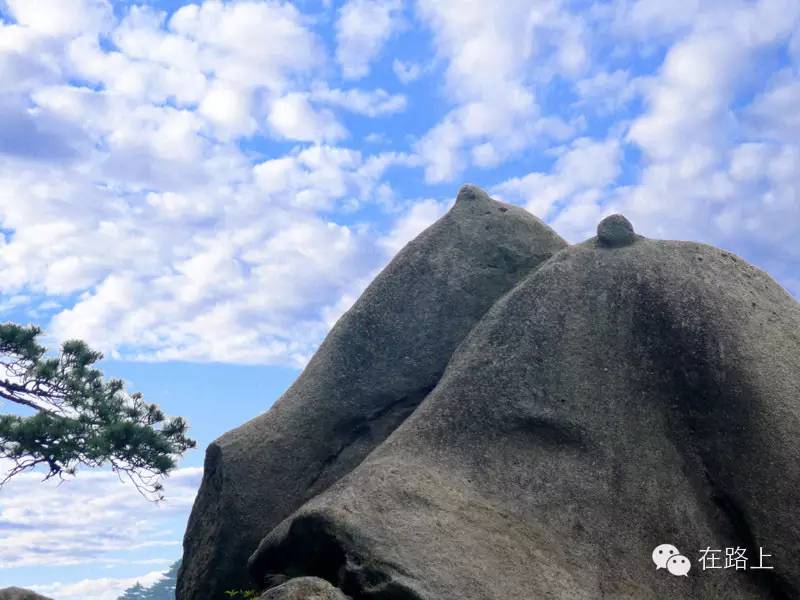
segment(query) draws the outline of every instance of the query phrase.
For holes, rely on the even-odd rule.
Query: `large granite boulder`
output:
[[[728,252],[696,243],[649,240],[636,235],[626,220],[616,217],[601,224],[598,237],[557,253],[496,302],[459,347],[436,387],[396,430],[348,474],[312,498],[267,535],[249,561],[254,578],[315,576],[326,580],[354,599],[388,600],[625,599],[743,600],[800,598],[800,305],[767,275]],[[718,566],[723,566],[725,548],[743,548],[750,568],[702,570],[700,549],[717,550]],[[679,549],[692,571],[681,577],[653,563],[654,554],[665,543]],[[282,483],[267,476],[251,484],[269,490]]]
[[[546,225],[520,208],[494,201],[476,187],[464,186],[451,210],[401,251],[338,322],[296,382],[270,410],[210,444],[206,454],[204,478],[187,527],[182,565],[176,593],[180,600],[223,599],[225,590],[248,587],[247,560],[262,538],[280,522],[353,469],[416,409],[438,382],[455,349],[489,308],[532,270],[567,244]]]
[[[38,594],[32,591],[17,587],[9,587],[0,589],[0,600],[52,600],[49,598]]]

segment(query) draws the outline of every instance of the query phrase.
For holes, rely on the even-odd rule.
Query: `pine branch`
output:
[[[7,323],[0,325],[0,352],[5,358],[0,365],[6,372],[6,378],[0,381],[0,398],[36,410],[33,416],[0,415],[0,458],[11,459],[13,466],[0,482],[0,487],[15,475],[43,466],[47,469],[45,479],[74,474],[79,466],[94,468],[107,465],[122,478],[128,478],[146,498],[162,500],[162,480],[176,465],[176,459],[196,443],[186,436],[188,426],[182,418],[168,419],[156,405],[145,403],[140,393],[127,393],[121,380],[104,380],[102,372],[92,366],[103,357],[80,341],[65,341],[57,358],[45,358],[45,347],[38,344],[39,329]]]

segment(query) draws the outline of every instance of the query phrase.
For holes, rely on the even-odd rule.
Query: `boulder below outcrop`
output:
[[[52,600],[52,599],[38,594],[32,591],[17,587],[10,587],[6,588],[0,589],[0,600]]]
[[[268,590],[261,596],[259,600],[350,600],[350,598],[326,581],[315,577],[300,577],[292,579],[281,585]]]

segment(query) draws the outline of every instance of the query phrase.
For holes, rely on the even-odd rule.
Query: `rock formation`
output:
[[[339,322],[296,384],[271,411],[224,437],[209,449],[204,483],[186,536],[186,567],[178,599],[217,599],[201,569],[221,568],[219,582],[235,584],[236,568],[213,553],[239,544],[249,553],[254,538],[266,533],[248,563],[254,582],[285,582],[266,592],[265,598],[313,598],[298,591],[313,583],[331,598],[417,600],[586,599],[786,600],[800,597],[800,305],[766,275],[730,253],[697,243],[650,240],[637,235],[628,221],[617,214],[600,223],[597,237],[567,248],[540,223],[467,187],[451,212],[406,248]],[[744,548],[753,567],[764,553],[768,570],[702,570],[697,557],[704,548]],[[653,564],[652,549],[666,543],[679,547],[693,565],[686,577],[675,576]],[[516,267],[490,291],[480,292],[514,235]],[[425,350],[453,324],[461,325],[436,352]],[[464,284],[446,286],[448,269]],[[240,499],[254,502],[252,522]],[[478,302],[466,317],[465,304],[477,297]],[[291,405],[306,417],[287,417]],[[455,259],[454,233],[463,252]],[[400,312],[413,297],[413,313]],[[509,212],[515,227],[503,225]]]
[[[408,416],[437,384],[454,350],[493,303],[542,262],[567,245],[550,228],[524,210],[492,200],[477,187],[463,187],[452,210],[402,250],[338,322],[297,381],[269,411],[213,442],[207,450],[204,477],[184,539],[184,558],[178,582],[178,599],[193,600],[223,599],[225,590],[248,587],[247,560],[263,537],[287,516],[354,468]]]
[[[260,600],[348,600],[348,597],[344,595],[341,591],[325,580],[313,577],[296,577],[280,585],[272,588],[266,591],[260,598]]]
[[[6,588],[0,589],[0,600],[51,600],[51,599],[33,592],[32,591],[17,587],[10,587]]]

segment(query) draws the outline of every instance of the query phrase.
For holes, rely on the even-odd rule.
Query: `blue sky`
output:
[[[79,336],[106,353],[104,367],[171,413],[187,416],[201,448],[188,454],[166,486],[168,503],[155,508],[107,472],[84,473],[57,489],[32,475],[15,479],[0,492],[0,584],[32,586],[61,600],[108,600],[137,577],[149,582],[179,554],[182,531],[200,475],[203,446],[226,430],[267,409],[299,372],[329,328],[399,248],[448,209],[460,184],[469,181],[542,217],[572,243],[590,237],[602,216],[622,211],[644,236],[702,241],[730,249],[769,272],[795,296],[800,296],[800,8],[796,0],[510,0],[496,3],[461,0],[219,1],[0,0],[0,318],[43,325],[51,345]]]

